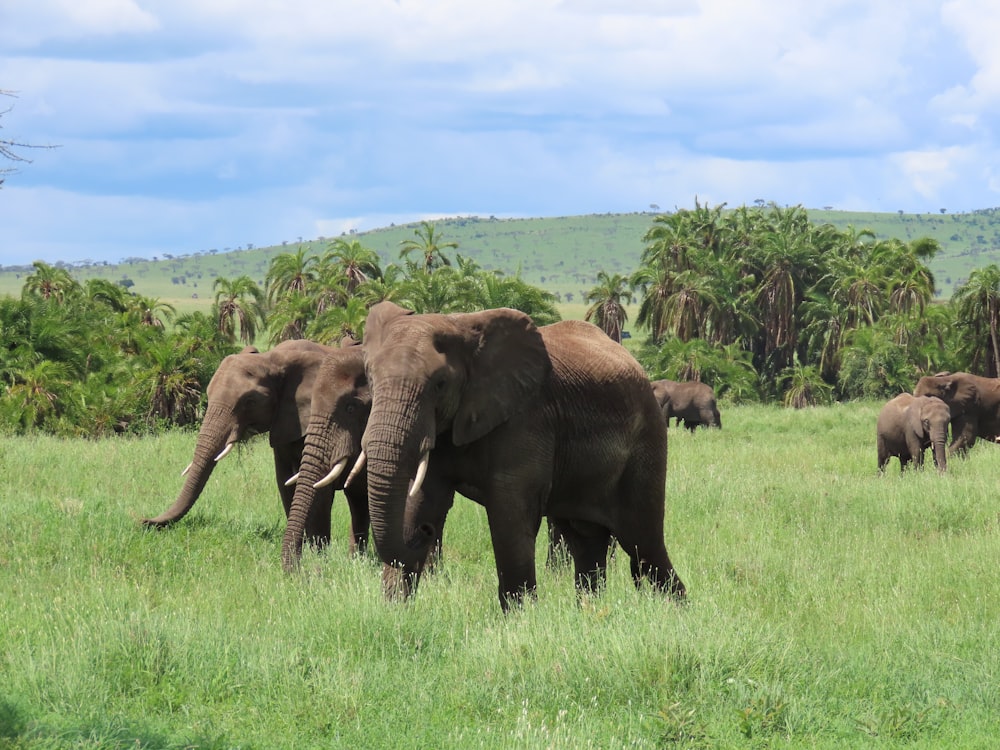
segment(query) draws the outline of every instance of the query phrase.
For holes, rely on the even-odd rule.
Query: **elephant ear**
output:
[[[364,330],[364,341],[366,348],[373,349],[381,344],[388,326],[395,320],[404,316],[413,315],[413,311],[409,310],[389,301],[383,301],[372,306],[367,317]]]
[[[309,423],[312,389],[321,364],[325,354],[321,351],[287,351],[279,354],[272,349],[268,369],[268,377],[274,385],[276,402],[274,418],[270,432],[270,439],[272,446],[292,442],[304,436]]]
[[[512,309],[503,308],[476,313],[460,314],[454,317],[465,329],[470,339],[471,355],[468,378],[452,426],[452,437],[455,445],[463,445],[481,438],[526,406],[541,389],[552,368],[551,362],[540,333],[528,315]]]

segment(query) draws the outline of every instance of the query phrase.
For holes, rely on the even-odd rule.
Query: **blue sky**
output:
[[[534,217],[692,207],[695,202],[736,206],[757,200],[850,210],[958,212],[1000,206],[1000,8],[994,0],[606,0],[0,0],[0,89],[17,93],[1,99],[0,138],[59,147],[34,150],[0,189],[0,263],[106,260],[269,245],[410,221],[462,215]]]

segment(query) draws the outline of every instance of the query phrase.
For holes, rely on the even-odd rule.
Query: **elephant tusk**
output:
[[[364,467],[366,465],[367,459],[366,453],[362,450],[355,464],[345,482],[345,488],[352,482]]]
[[[347,459],[343,459],[334,466],[327,475],[313,485],[313,489],[318,489],[326,486],[330,484],[341,474],[347,463]]]
[[[419,492],[426,475],[429,459],[429,453],[425,452],[422,456],[415,476],[411,484],[408,494],[408,498],[412,497]]]
[[[215,462],[219,462],[229,454],[234,447],[234,443],[227,443],[226,447],[214,458]]]
[[[182,477],[186,476],[192,467],[193,466],[193,462],[191,462],[185,467],[181,473]]]
[[[285,481],[284,486],[290,486],[295,484],[299,478],[301,472],[298,472],[293,475],[287,480]]]

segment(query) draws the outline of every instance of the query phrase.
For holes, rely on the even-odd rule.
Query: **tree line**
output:
[[[482,269],[472,259],[447,255],[458,246],[441,240],[433,224],[423,222],[400,247],[399,262],[382,266],[378,254],[351,237],[332,240],[323,254],[310,254],[304,249],[278,255],[271,262],[262,288],[248,276],[214,279],[211,311],[181,314],[159,299],[142,296],[101,278],[78,283],[67,269],[36,261],[19,298],[4,296],[0,301],[0,432],[19,434],[39,430],[65,436],[99,436],[114,433],[146,433],[170,427],[198,424],[208,383],[223,358],[249,344],[267,348],[285,340],[305,338],[335,346],[346,336],[361,339],[368,308],[380,300],[392,300],[418,312],[452,312],[503,307],[522,309],[541,325],[560,320],[554,295],[510,275]]]
[[[701,379],[730,402],[761,401],[800,406],[837,399],[880,398],[910,390],[920,374],[943,370],[964,370],[997,377],[1000,315],[1000,268],[992,265],[973,273],[948,302],[934,301],[934,277],[927,265],[939,248],[934,240],[877,239],[871,231],[812,224],[802,207],[755,206],[728,210],[696,204],[694,208],[656,216],[645,236],[640,265],[631,275],[598,273],[584,316],[621,341],[631,307],[637,310],[633,329],[642,334],[626,342],[652,378]],[[198,423],[208,382],[223,358],[247,345],[272,346],[283,340],[303,338],[336,345],[345,335],[360,339],[369,307],[387,299],[419,312],[459,312],[510,306],[528,313],[539,326],[560,320],[556,296],[513,275],[483,268],[441,238],[433,224],[423,221],[400,246],[398,262],[383,265],[378,254],[351,236],[334,239],[320,255],[301,249],[273,257],[262,288],[248,276],[214,279],[211,311],[178,315],[172,306],[100,278],[78,283],[67,270],[36,261],[19,297],[0,298],[0,431],[17,434],[38,430],[70,436],[98,436],[116,432],[140,433]]]
[[[634,298],[638,303],[635,326],[648,334],[636,355],[652,377],[705,380],[731,401],[778,401],[794,407],[837,400],[886,398],[911,389],[920,375],[935,371],[969,371],[995,378],[1000,370],[997,328],[1000,321],[1000,268],[993,265],[974,271],[948,301],[935,301],[935,279],[928,264],[940,248],[936,240],[925,238],[909,241],[877,238],[871,230],[812,223],[803,207],[780,207],[774,204],[725,210],[725,206],[706,207],[695,202],[695,207],[655,217],[646,235],[639,268],[629,276],[602,274],[587,299],[593,303],[588,313],[612,335],[623,328],[626,312],[623,301]]]

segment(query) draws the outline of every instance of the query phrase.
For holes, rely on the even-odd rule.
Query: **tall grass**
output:
[[[443,564],[408,604],[382,602],[376,562],[347,556],[347,514],[342,500],[335,505],[334,542],[326,552],[307,552],[299,575],[281,573],[279,555],[283,521],[265,440],[221,464],[191,514],[167,532],[144,531],[135,519],[161,511],[177,494],[195,436],[181,432],[143,440],[63,441],[47,438],[3,439],[0,451],[0,748],[209,747],[519,748],[708,747],[990,747],[999,731],[1000,515],[996,504],[1000,457],[996,446],[980,445],[942,476],[933,471],[875,474],[874,404],[851,404],[799,411],[757,406],[723,409],[723,431],[671,431],[667,492],[667,547],[691,594],[682,606],[631,585],[626,556],[617,551],[604,593],[578,601],[569,569],[546,570],[540,533],[538,600],[504,617],[500,612],[485,513],[460,498],[448,520]]]

